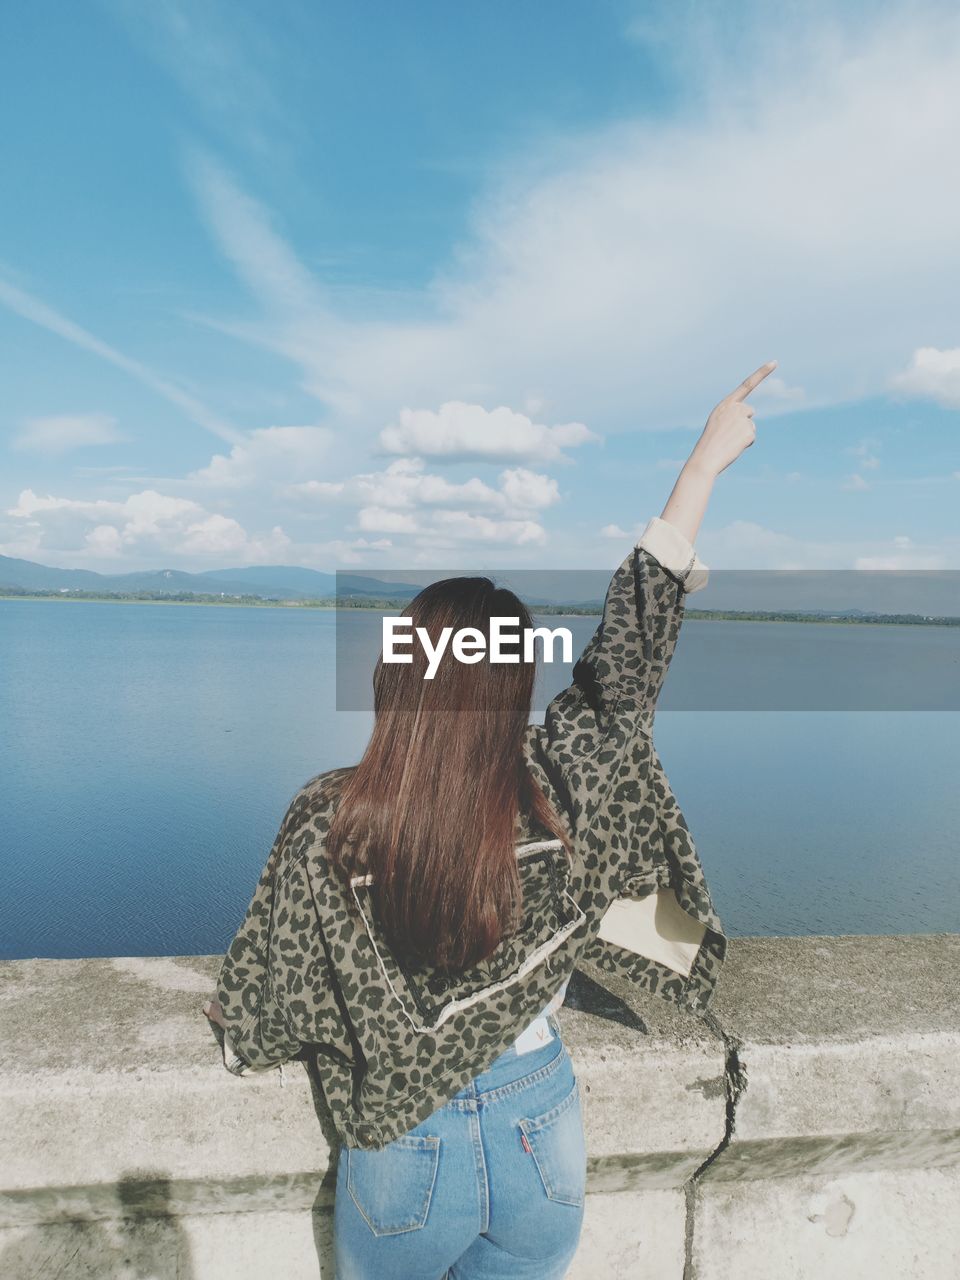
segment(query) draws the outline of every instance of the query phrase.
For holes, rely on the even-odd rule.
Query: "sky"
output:
[[[777,358],[778,370],[755,395],[757,442],[718,479],[697,543],[703,561],[718,568],[960,568],[960,12],[942,3],[640,3],[617,0],[353,3],[93,0],[83,6],[36,0],[0,12],[0,554],[100,572],[274,564],[332,568],[601,568],[618,563],[650,516],[658,515],[711,407],[760,363]]]

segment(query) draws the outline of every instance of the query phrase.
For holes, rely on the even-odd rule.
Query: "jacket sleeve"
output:
[[[319,1058],[327,1057],[348,1067],[354,1062],[356,1050],[335,970],[309,865],[318,836],[313,820],[326,801],[321,791],[309,783],[293,798],[275,839],[246,915],[222,963],[216,991],[226,1022],[223,1045],[224,1066],[236,1075],[277,1066],[309,1049]]]
[[[626,715],[637,723],[651,719],[678,638],[686,596],[707,584],[709,572],[681,531],[660,518],[650,519],[637,543],[613,575],[606,594],[600,624],[574,666],[572,684],[558,694],[547,707],[544,724],[537,727],[531,746],[534,759],[539,755],[542,764],[568,770],[580,760],[595,759],[616,717]]]
[[[709,572],[681,531],[659,517],[649,520],[637,543],[612,576],[606,595],[600,624],[574,666],[572,683],[549,702],[543,724],[528,729],[526,755],[528,766],[565,816],[572,835],[589,827],[618,771],[629,738],[651,727],[656,704],[678,638],[686,595],[705,586]]]
[[[600,624],[574,668],[574,683],[555,698],[536,737],[533,756],[567,816],[574,835],[581,836],[591,909],[599,927],[585,944],[581,958],[698,1014],[708,1007],[725,950],[725,940],[704,879],[696,849],[651,741],[655,708],[677,643],[687,595],[707,585],[708,571],[682,533],[663,519],[652,519],[610,582]]]
[[[298,807],[295,797],[283,819],[243,921],[222,962],[217,985],[217,996],[226,1022],[223,1045],[224,1066],[236,1075],[275,1066],[297,1055],[302,1044],[291,1028],[281,996],[280,925],[289,909],[290,893],[297,871],[291,848],[297,825]]]
[[[686,595],[705,587],[709,572],[687,539],[677,528],[657,516],[649,521],[633,550],[614,573],[606,595],[601,622],[574,668],[574,681],[583,691],[592,691],[601,722],[616,703],[627,699],[639,709],[652,714],[677,643]]]

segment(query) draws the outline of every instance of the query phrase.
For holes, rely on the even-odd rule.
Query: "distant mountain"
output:
[[[406,583],[380,580],[369,576],[340,573],[338,594],[342,597],[359,597],[366,596],[396,599],[400,598],[407,599],[417,595],[423,588],[424,583],[419,585]]]
[[[260,595],[265,591],[290,597],[294,595],[322,598],[334,595],[336,588],[336,576],[332,574],[297,566],[251,566],[243,568],[230,568],[219,570],[209,570],[192,576],[199,582],[216,582],[216,586],[209,589],[222,591],[224,582],[248,587],[252,582],[258,585]],[[208,589],[198,586],[200,590]]]
[[[21,559],[0,556],[0,587],[18,587],[28,590],[57,590],[62,587],[96,590],[102,585],[104,576],[92,571],[52,568]]]
[[[214,580],[221,584],[214,589],[221,591],[223,582],[258,584],[260,591],[289,598],[307,597],[312,598],[331,597],[338,593],[349,597],[366,596],[376,597],[407,598],[417,594],[421,588],[415,584],[388,582],[372,577],[342,572],[338,575],[296,566],[252,566],[245,568],[206,571],[195,576],[199,579]]]
[[[337,575],[296,566],[252,566],[194,573],[165,569],[111,575],[80,569],[56,568],[21,559],[0,556],[0,588],[17,588],[24,591],[62,591],[77,590],[107,594],[136,592],[250,595],[266,599],[332,598],[337,593]],[[421,588],[414,584],[386,582],[364,575],[340,574],[339,594],[354,597],[412,598]]]

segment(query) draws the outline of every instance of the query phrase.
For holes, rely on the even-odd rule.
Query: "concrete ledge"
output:
[[[737,949],[737,960],[718,994],[712,1014],[743,1065],[746,1078],[736,1106],[735,1130],[729,1143],[708,1170],[711,1178],[787,1176],[799,1172],[950,1165],[960,1160],[960,1006],[953,987],[960,968],[960,936],[930,935],[906,938],[756,939]]]
[[[960,1273],[960,1008],[955,992],[960,946],[956,934],[900,938],[735,939],[711,1015],[699,1021],[593,971],[575,974],[560,1021],[581,1082],[590,1164],[584,1239],[571,1276],[695,1277],[910,1275],[950,1280]],[[0,1125],[5,1135],[0,1197],[0,1275],[115,1275],[108,1261],[127,1251],[130,1275],[255,1277],[284,1271],[286,1277],[332,1276],[329,1233],[336,1151],[331,1128],[303,1067],[237,1080],[226,1073],[198,1007],[211,988],[218,957],[13,962],[0,965]],[[771,1240],[786,1247],[783,1264],[771,1265]]]

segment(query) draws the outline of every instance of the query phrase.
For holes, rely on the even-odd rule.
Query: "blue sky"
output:
[[[960,568],[960,238],[960,17],[948,5],[539,3],[413,4],[94,3],[71,6],[40,0],[0,16],[4,198],[0,221],[0,554],[105,571],[273,563],[332,567],[603,567],[618,561],[638,528],[660,509],[710,407],[751,369],[775,356],[781,367],[757,397],[758,442],[719,482],[697,545],[716,567]]]

